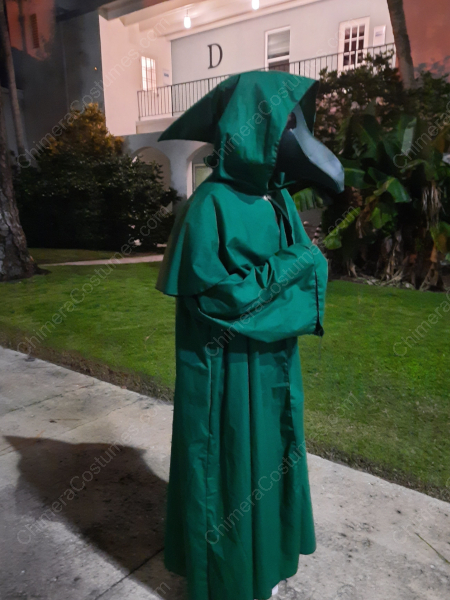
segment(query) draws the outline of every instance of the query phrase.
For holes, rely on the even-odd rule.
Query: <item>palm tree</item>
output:
[[[20,223],[19,216],[14,194],[13,180],[6,135],[6,127],[1,90],[0,92],[0,282],[29,277],[41,271],[30,256],[27,247],[25,236]]]
[[[0,282],[29,277],[35,274],[43,272],[37,266],[28,251],[25,236],[19,220],[19,215],[14,193],[13,178],[6,132],[6,126],[2,95],[0,89]],[[18,150],[21,155],[25,150],[24,138],[16,87],[9,36],[6,23],[4,0],[0,0],[0,36],[2,43],[8,75],[10,96]]]
[[[411,54],[411,50],[409,38],[407,30],[406,22],[403,4],[403,0],[387,0],[394,36],[397,56],[400,74],[405,88],[410,89],[415,88],[417,84],[414,75],[414,68]]]
[[[4,0],[0,0],[0,38],[1,38],[6,67],[13,119],[15,131],[17,148],[19,156],[25,154],[25,138],[22,123],[16,84],[14,67],[11,49],[9,34],[6,21]]]

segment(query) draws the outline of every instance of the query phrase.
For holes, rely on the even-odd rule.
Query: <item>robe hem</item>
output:
[[[164,559],[164,566],[169,572],[181,577],[187,579],[187,572],[182,569],[178,569],[167,564]],[[283,581],[289,578],[294,576],[299,570],[299,565],[297,562],[297,567],[294,569],[282,574],[278,582],[273,585],[272,589],[277,585]],[[299,557],[313,554],[317,548],[315,545],[312,551],[299,552]],[[272,598],[272,594],[267,598],[261,598],[257,600],[269,600]]]

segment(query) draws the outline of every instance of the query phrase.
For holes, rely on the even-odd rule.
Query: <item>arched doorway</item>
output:
[[[147,163],[155,162],[162,166],[163,184],[165,189],[169,188],[171,184],[171,164],[169,159],[164,153],[157,149],[152,147],[145,147],[133,153],[134,157],[138,156],[141,160]]]
[[[213,146],[209,144],[205,144],[194,152],[188,157],[187,164],[188,175],[187,179],[189,195],[194,192],[197,187],[208,177],[212,170],[211,168],[206,166],[203,160],[213,152]]]

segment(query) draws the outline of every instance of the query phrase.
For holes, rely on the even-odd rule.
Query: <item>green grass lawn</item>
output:
[[[336,281],[329,284],[323,340],[309,335],[299,341],[305,391],[305,421],[308,449],[317,454],[346,462],[445,499],[450,499],[450,381],[449,375],[450,343],[450,313],[440,312],[441,316],[409,349],[403,341],[446,300],[444,295],[378,287]],[[70,293],[77,300],[81,300],[82,288],[100,267],[52,267],[49,275],[1,285],[0,327],[4,343],[14,344],[34,335],[42,338],[42,343],[34,341],[38,356],[50,348],[55,356],[71,356],[77,369],[77,357],[109,368],[110,372],[133,373],[144,379],[172,389],[174,381],[174,300],[154,290],[159,264],[134,264],[115,267],[111,273],[91,288],[87,285],[85,297],[75,310],[69,311]],[[54,326],[47,325],[56,314],[62,322]]]
[[[58,263],[82,261],[109,259],[115,255],[116,251],[101,251],[77,249],[30,248],[29,250],[31,255],[38,264],[39,265],[44,265],[54,263]],[[147,252],[149,253],[134,253],[133,256],[142,256],[154,253]]]

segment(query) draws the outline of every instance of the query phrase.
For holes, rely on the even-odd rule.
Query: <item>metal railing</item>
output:
[[[218,84],[232,75],[224,75],[160,87],[150,91],[142,90],[137,91],[138,101],[139,119],[149,117],[177,115],[185,111],[203,97]],[[384,45],[353,50],[346,52],[338,53],[287,63],[276,68],[293,74],[318,79],[323,70],[340,72],[355,68],[362,65],[367,55],[376,56],[392,53],[391,66],[395,66],[395,44],[386,44]],[[269,70],[264,68],[260,71]]]

